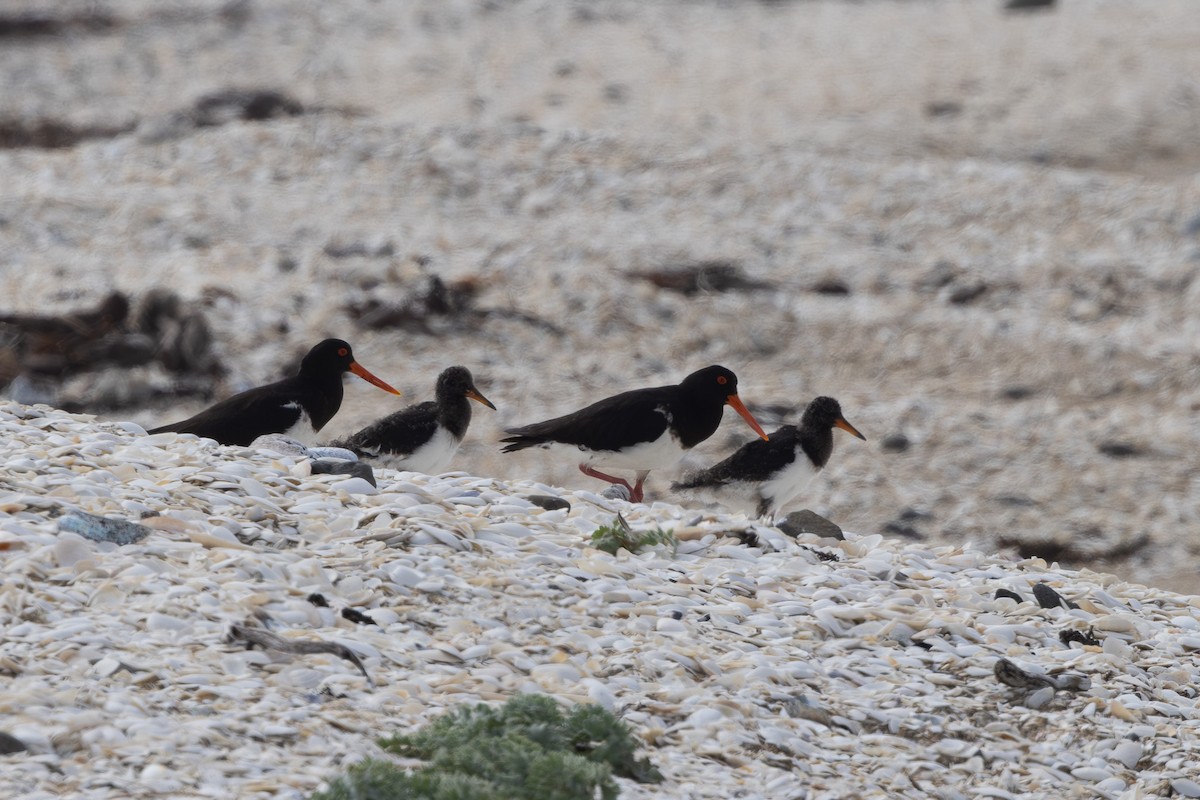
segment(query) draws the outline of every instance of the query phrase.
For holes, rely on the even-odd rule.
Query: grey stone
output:
[[[805,509],[788,514],[785,520],[777,525],[778,529],[789,536],[796,537],[804,533],[811,533],[822,537],[843,540],[844,536],[842,529],[834,523],[810,510]]]

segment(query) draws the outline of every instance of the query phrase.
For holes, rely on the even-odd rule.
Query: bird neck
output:
[[[812,461],[817,469],[822,469],[828,462],[831,456],[833,448],[833,434],[832,429],[821,427],[814,427],[804,426],[800,433],[800,444],[804,451]]]
[[[438,403],[438,421],[444,427],[457,439],[463,439],[470,422],[472,413],[469,399],[464,396],[440,399]]]
[[[683,402],[674,404],[670,410],[674,421],[674,426],[679,435],[681,445],[685,448],[691,448],[712,436],[720,424],[725,406],[708,403],[693,403]]]
[[[331,420],[340,408],[344,393],[341,373],[334,376],[326,374],[306,374],[302,372],[300,378],[304,387],[305,409],[308,413],[313,429],[318,430]]]

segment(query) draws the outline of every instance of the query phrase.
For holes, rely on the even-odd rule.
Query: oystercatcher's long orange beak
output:
[[[352,373],[387,392],[397,395],[402,393],[374,375],[355,361],[350,364],[349,369]]]
[[[474,400],[494,410],[497,408],[492,403],[476,389],[472,387],[465,392],[465,396],[469,399]]]
[[[843,418],[838,418],[834,423],[835,427],[841,428],[841,429],[846,431],[860,439],[866,442],[866,438],[855,428]]]
[[[740,414],[760,437],[764,440],[769,440],[768,436],[741,401],[737,394],[732,394],[727,397],[727,404]]]

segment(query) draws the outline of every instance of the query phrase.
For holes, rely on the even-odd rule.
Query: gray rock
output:
[[[0,731],[0,755],[4,755],[14,753],[26,751],[27,747],[23,742],[7,733]]]
[[[362,478],[373,486],[378,486],[371,466],[363,462],[328,459],[321,459],[312,461],[312,474],[322,474],[345,475]]]
[[[307,448],[307,453],[310,458],[317,459],[338,459],[351,462],[359,460],[358,455],[352,451],[344,448],[338,447],[322,446],[320,447],[311,447]]]
[[[789,536],[796,537],[804,533],[810,533],[826,538],[844,540],[844,535],[842,529],[834,523],[810,510],[807,509],[790,513],[785,520],[777,525],[778,529]]]
[[[268,450],[286,456],[308,457],[309,451],[307,447],[299,441],[280,434],[269,434],[257,437],[251,444],[250,448]]]
[[[1108,440],[1097,445],[1098,451],[1103,454],[1112,458],[1129,458],[1142,456],[1146,454],[1145,449],[1138,445],[1130,442],[1114,440]]]
[[[139,542],[150,534],[150,529],[142,525],[122,520],[99,516],[78,510],[69,510],[58,519],[59,530],[72,532],[94,541],[108,542],[123,545]]]
[[[627,502],[631,500],[631,494],[628,488],[620,484],[612,484],[601,493],[601,496],[609,499],[622,500]]]

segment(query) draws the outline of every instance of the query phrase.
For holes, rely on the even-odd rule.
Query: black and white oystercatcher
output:
[[[438,474],[446,469],[457,451],[471,420],[470,399],[495,410],[495,406],[475,387],[470,371],[461,365],[445,369],[439,376],[434,400],[416,404],[385,417],[352,435],[331,444],[354,451],[359,457],[393,469]]]
[[[707,439],[717,430],[725,404],[733,407],[764,440],[768,437],[738,397],[736,375],[722,366],[710,366],[689,375],[677,385],[632,390],[601,400],[571,414],[506,431],[504,453],[539,446],[571,451],[583,458],[578,467],[584,474],[627,487],[634,502],[642,502],[644,481],[650,470],[673,466],[686,451]],[[632,486],[625,480],[599,471],[594,468],[636,470],[636,483]]]
[[[314,436],[339,410],[343,397],[342,375],[351,372],[385,391],[399,395],[398,391],[355,362],[349,343],[338,339],[326,339],[315,346],[304,356],[297,375],[234,395],[185,420],[150,430],[151,434],[166,432],[191,433],[229,445],[248,445],[259,436],[280,433],[310,444]]]
[[[811,401],[803,414],[800,426],[786,425],[771,434],[769,441],[752,440],[721,462],[672,485],[672,490],[694,493],[761,518],[771,517],[796,497],[828,462],[833,450],[833,427],[840,428],[865,441],[865,437],[844,419],[838,400],[822,396]]]

